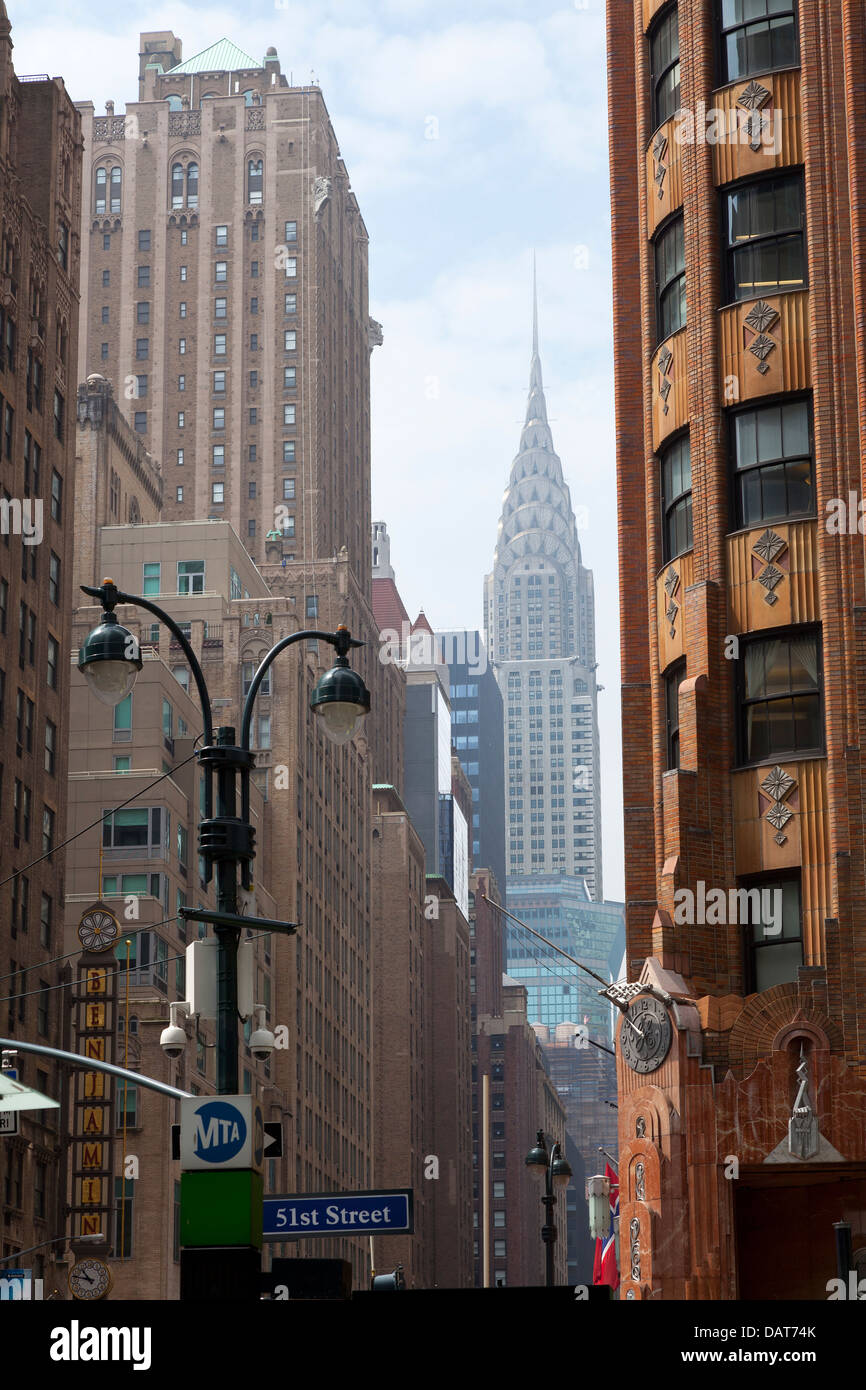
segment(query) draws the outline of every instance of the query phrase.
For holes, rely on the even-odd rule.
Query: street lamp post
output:
[[[238,997],[237,956],[240,933],[246,919],[238,913],[238,882],[248,891],[252,888],[251,862],[255,856],[255,834],[249,816],[249,781],[256,760],[249,743],[253,704],[263,678],[276,656],[286,647],[306,639],[324,640],[336,650],[335,665],[320,677],[309,702],[326,735],[337,744],[349,742],[370,709],[370,695],[360,675],[349,668],[348,650],[363,645],[342,625],[333,633],[316,630],[300,630],[279,641],[265,656],[254,675],[243,708],[240,745],[235,742],[235,729],[229,726],[213,729],[210,697],[200,664],[186,635],[169,614],[148,599],[119,591],[110,578],[97,587],[81,586],[83,592],[99,600],[104,610],[102,623],[89,633],[79,653],[79,667],[97,698],[111,707],[127,697],[143,664],[137,637],[120,624],[114,612],[117,603],[144,608],[162,622],[181,646],[195,681],[203,713],[203,745],[196,755],[204,771],[205,814],[199,825],[199,850],[206,864],[206,882],[210,882],[216,866],[217,911],[189,910],[185,915],[213,924],[217,941],[217,1093],[236,1094],[238,1082]],[[295,931],[293,924],[268,922],[269,930]],[[240,775],[240,815],[237,800],[237,777]],[[214,815],[214,773],[216,777],[216,811]]]
[[[555,1283],[554,1260],[557,1232],[554,1213],[556,1202],[556,1191],[565,1190],[572,1175],[572,1169],[562,1153],[559,1142],[554,1142],[549,1152],[543,1130],[538,1130],[536,1144],[526,1157],[525,1163],[538,1183],[544,1182],[544,1195],[541,1199],[545,1210],[545,1221],[541,1233],[545,1248],[546,1270],[546,1287],[553,1287]]]

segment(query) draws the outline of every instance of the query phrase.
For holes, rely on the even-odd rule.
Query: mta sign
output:
[[[264,1241],[283,1241],[295,1237],[412,1233],[414,1229],[413,1189],[392,1189],[385,1191],[366,1191],[350,1194],[328,1193],[269,1196],[264,1199],[263,1236]]]
[[[181,1103],[181,1131],[180,1156],[183,1170],[245,1169],[260,1171],[263,1163],[264,1133],[261,1108],[251,1095],[202,1097],[184,1099]]]

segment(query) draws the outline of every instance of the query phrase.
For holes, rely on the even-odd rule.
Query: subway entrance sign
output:
[[[407,1234],[414,1231],[413,1189],[392,1189],[385,1191],[367,1191],[345,1194],[335,1193],[293,1194],[264,1197],[263,1241],[279,1242],[294,1238],[325,1237],[339,1235]]]

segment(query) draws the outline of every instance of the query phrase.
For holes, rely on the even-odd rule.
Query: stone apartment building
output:
[[[82,143],[80,120],[60,78],[17,76],[13,68],[11,27],[4,4],[0,3],[0,434],[0,840],[0,1033],[54,1047],[63,1043],[63,997],[57,957],[63,953],[63,855],[50,852],[63,841],[66,816],[68,653],[74,507],[74,399],[77,347]],[[54,1236],[63,1229],[63,1173],[65,1154],[61,1110],[21,1111],[16,1127],[3,1118],[4,1136],[0,1145],[1,1255],[41,1246],[25,1261],[49,1291],[66,1283]],[[19,1052],[15,1060],[21,1081],[62,1100],[63,1080],[51,1062]]]
[[[366,588],[370,570],[370,480],[369,351],[382,335],[368,315],[367,234],[319,87],[290,85],[273,48],[259,61],[225,39],[184,61],[181,40],[168,31],[141,35],[139,97],[122,115],[79,102],[85,145],[82,265],[81,373],[102,372],[114,382],[119,406],[163,468],[165,521],[218,517],[230,522],[256,560],[263,561],[268,533],[279,531],[286,559],[311,562],[348,549],[353,568]]]
[[[863,1040],[866,975],[862,751],[864,711],[863,631],[866,584],[860,523],[866,383],[864,240],[866,17],[858,0],[798,0],[716,5],[709,0],[638,0],[608,7],[615,362],[622,634],[627,970],[639,988],[617,1033],[623,1298],[824,1299],[837,1272],[833,1222],[848,1222],[859,1275],[866,1271],[866,1115]]]

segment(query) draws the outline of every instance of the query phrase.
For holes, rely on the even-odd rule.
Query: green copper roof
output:
[[[170,69],[168,75],[176,75],[218,72],[232,72],[240,70],[261,68],[262,64],[227,39],[223,38],[208,48]]]

